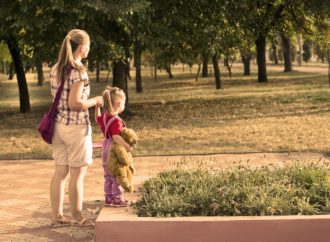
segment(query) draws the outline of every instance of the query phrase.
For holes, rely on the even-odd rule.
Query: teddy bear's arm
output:
[[[118,148],[116,150],[116,156],[119,162],[123,164],[124,165],[130,166],[132,163],[132,158],[131,154],[127,152],[124,146],[118,145]]]

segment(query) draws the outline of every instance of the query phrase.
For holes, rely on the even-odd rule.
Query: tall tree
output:
[[[0,39],[6,42],[12,58],[15,68],[19,90],[20,112],[25,113],[31,110],[30,106],[29,93],[22,61],[20,46],[20,42],[22,38],[22,31],[28,22],[21,14],[23,10],[27,3],[18,1],[3,1],[0,11],[0,16],[2,20],[0,23]]]
[[[13,59],[14,64],[17,76],[18,85],[19,89],[20,111],[22,113],[30,112],[31,108],[30,109],[29,95],[28,88],[27,84],[24,70],[22,60],[18,43],[17,39],[13,36],[7,36],[6,39],[7,44],[10,52]]]
[[[290,38],[287,34],[282,32],[281,35],[282,43],[283,47],[284,65],[284,72],[291,72],[292,70],[292,63],[291,46],[291,42]]]
[[[8,64],[12,62],[12,61],[10,53],[8,47],[5,43],[1,43],[0,41],[0,61],[2,65],[1,69],[2,68],[4,74],[8,74],[7,73],[9,70]]]

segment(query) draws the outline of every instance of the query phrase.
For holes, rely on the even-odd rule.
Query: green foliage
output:
[[[0,61],[3,62],[7,62],[7,63],[12,61],[7,45],[4,45],[6,44],[0,42]]]
[[[208,170],[200,169],[191,171],[177,170],[163,172],[144,183],[141,189],[142,195],[140,199],[136,202],[134,206],[137,212],[138,216],[158,216],[162,217],[177,216],[244,216],[265,215],[330,214],[330,175],[329,164],[315,164],[311,163],[306,165],[295,164],[284,168],[269,168],[267,167],[256,169],[241,167],[231,170]]]

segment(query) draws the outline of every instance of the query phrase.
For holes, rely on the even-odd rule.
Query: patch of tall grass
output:
[[[330,173],[329,164],[320,164],[310,163],[305,165],[295,164],[284,168],[274,167],[267,167],[256,169],[242,167],[231,170],[204,170],[200,169],[194,170],[176,170],[163,172],[152,178],[144,183],[141,189],[141,197],[134,205],[138,216],[157,217],[188,216],[252,216],[275,215],[305,215],[330,214]]]

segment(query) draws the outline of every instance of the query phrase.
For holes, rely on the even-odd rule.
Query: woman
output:
[[[92,162],[92,144],[91,129],[89,117],[88,108],[95,106],[103,106],[102,96],[93,97],[89,99],[90,89],[89,81],[86,69],[80,60],[87,57],[90,49],[90,40],[89,35],[85,31],[77,29],[72,29],[63,40],[57,63],[53,67],[51,71],[51,92],[53,97],[55,97],[57,89],[63,77],[65,81],[64,87],[58,107],[58,113],[55,120],[55,130],[52,142],[53,156],[55,163],[55,172],[51,181],[50,188],[50,198],[53,215],[53,224],[57,225],[69,223],[81,226],[92,225],[91,221],[85,219],[82,214],[83,192],[83,183],[87,168]],[[72,216],[72,220],[65,219],[63,212],[64,188],[69,173],[70,177],[68,192]]]

